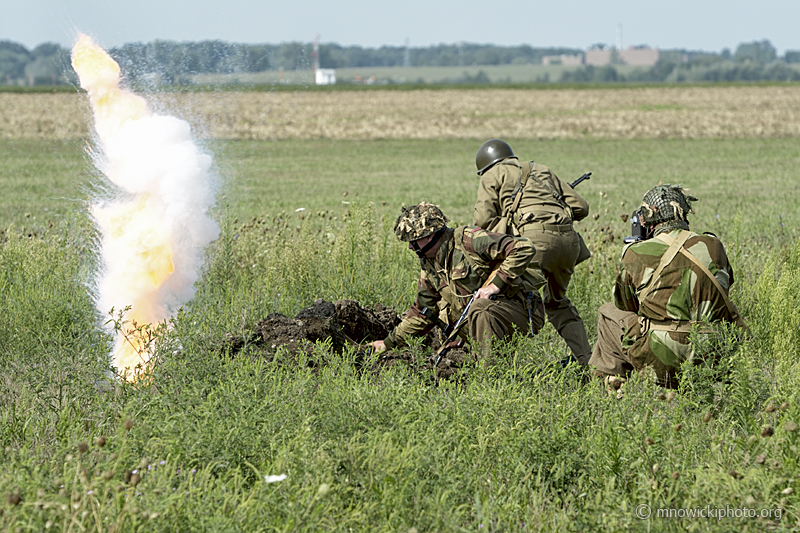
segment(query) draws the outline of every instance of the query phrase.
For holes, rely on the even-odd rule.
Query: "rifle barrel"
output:
[[[592,173],[590,172],[589,172],[584,174],[579,178],[570,184],[570,185],[573,189],[578,185],[584,181],[590,179]]]

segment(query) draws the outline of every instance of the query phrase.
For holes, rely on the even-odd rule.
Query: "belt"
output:
[[[639,316],[638,319],[643,333],[649,330],[658,331],[664,331],[683,332],[687,333],[691,331],[693,326],[702,322],[687,320],[656,320],[641,316]],[[704,332],[701,328],[700,332]]]
[[[514,214],[512,221],[513,223],[518,229],[524,226],[528,229],[536,229],[566,233],[573,231],[572,221],[565,224],[535,223],[531,221],[535,215],[531,212],[523,214]]]
[[[541,226],[541,228],[548,231],[563,232],[569,232],[573,231],[573,226],[570,222],[569,224],[534,224],[534,228],[535,227]]]

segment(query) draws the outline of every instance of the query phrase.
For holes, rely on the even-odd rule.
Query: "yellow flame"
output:
[[[108,53],[93,42],[91,38],[82,34],[73,48],[71,55],[73,68],[79,76],[81,87],[87,91],[94,110],[98,130],[116,127],[129,120],[134,120],[148,115],[147,105],[144,99],[128,91],[119,88],[120,76],[120,67]],[[103,131],[99,131],[102,137]]]
[[[151,347],[147,342],[147,334],[154,324],[167,318],[165,310],[159,303],[157,291],[174,273],[172,236],[161,218],[158,203],[144,193],[128,202],[116,202],[107,206],[93,208],[93,213],[103,233],[105,249],[117,254],[105,281],[108,286],[120,288],[130,301],[123,302],[131,307],[124,317],[125,324],[116,344],[112,358],[113,364],[126,379],[137,379],[137,367],[147,369]],[[106,143],[114,139],[124,124],[149,116],[146,102],[140,97],[120,87],[120,67],[106,52],[83,34],[72,49],[72,64],[80,79],[81,86],[87,91],[94,111],[96,128],[101,142]],[[137,332],[134,324],[141,327]]]
[[[115,349],[113,357],[113,363],[123,378],[130,381],[134,380],[149,367],[149,359],[146,346],[144,346],[142,341],[132,337],[132,333],[128,330],[123,338],[119,340]]]
[[[150,368],[150,358],[153,347],[148,337],[154,329],[152,322],[154,322],[153,316],[145,306],[133,306],[125,316],[126,323],[123,327],[116,342],[112,358],[113,363],[122,377],[128,380],[136,379]]]
[[[126,323],[113,355],[113,364],[121,372],[132,371],[138,364],[146,369],[151,347],[143,339],[152,324],[166,319],[166,312],[156,303],[158,290],[175,272],[171,237],[161,220],[148,205],[148,195],[144,194],[132,202],[94,209],[95,218],[114,248],[118,247],[124,251],[124,263],[108,273],[112,285],[130,288],[137,296],[134,301],[126,302],[131,308],[124,317]],[[145,326],[144,330],[137,332],[133,327],[134,322],[138,326]],[[136,378],[134,372],[128,378]]]
[[[143,194],[132,202],[95,210],[96,217],[111,239],[125,245],[127,249],[128,262],[124,278],[120,282],[126,281],[144,291],[151,292],[161,287],[174,271],[172,252],[171,237],[159,218],[148,206],[149,195]]]

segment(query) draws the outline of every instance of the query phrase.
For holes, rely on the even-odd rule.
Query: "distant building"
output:
[[[542,64],[547,65],[562,65],[575,66],[583,64],[583,55],[579,54],[575,55],[569,55],[561,54],[563,55],[545,56],[542,57]]]
[[[612,53],[611,49],[592,49],[586,51],[584,58],[584,64],[596,66],[605,66],[611,64]]]
[[[319,68],[315,70],[315,81],[316,85],[331,85],[336,83],[336,73],[335,69],[323,69]]]
[[[619,57],[624,64],[629,65],[650,67],[656,65],[659,60],[660,56],[659,50],[643,46],[644,47],[629,47],[628,49],[618,52]]]
[[[620,63],[627,65],[636,66],[652,67],[659,61],[660,53],[658,49],[653,49],[646,46],[630,47],[625,50],[621,50],[617,52],[617,57]],[[585,53],[584,65],[605,66],[612,63],[613,49],[593,49]]]

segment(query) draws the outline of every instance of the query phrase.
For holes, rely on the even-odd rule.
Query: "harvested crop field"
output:
[[[541,89],[402,90],[259,92],[213,92],[145,94],[150,103],[189,120],[201,137],[221,139],[389,139],[464,138],[477,139],[498,136],[525,138],[562,139],[588,137],[617,138],[716,138],[783,137],[800,135],[800,85],[777,86],[609,88],[595,89]],[[82,94],[30,94],[0,93],[0,138],[73,138],[89,136],[88,99]]]

